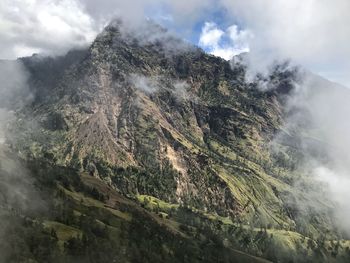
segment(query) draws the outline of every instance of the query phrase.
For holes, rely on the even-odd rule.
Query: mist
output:
[[[323,162],[316,165],[313,170],[313,174],[316,180],[326,183],[331,199],[337,204],[336,216],[341,226],[345,228],[348,233],[350,233],[350,222],[348,218],[350,212],[349,193],[346,189],[350,189],[350,140],[349,136],[350,132],[350,124],[348,120],[350,113],[350,91],[344,87],[325,81],[318,81],[311,77],[311,78],[304,80],[306,88],[312,90],[306,96],[305,102],[307,109],[310,113],[314,127],[315,133],[319,134],[319,139],[325,142],[325,154],[329,160],[328,163]]]
[[[129,76],[129,80],[133,86],[137,89],[146,93],[147,94],[151,94],[159,90],[159,85],[157,79],[159,78],[157,77],[153,79],[142,75],[134,74],[133,74]]]
[[[350,221],[347,219],[350,214],[349,192],[350,186],[350,124],[347,119],[350,115],[350,90],[338,84],[329,81],[308,71],[300,70],[298,78],[294,84],[294,89],[289,96],[285,106],[286,116],[285,122],[282,129],[288,133],[287,138],[284,131],[282,134],[277,134],[274,143],[280,143],[284,140],[289,140],[289,144],[292,137],[300,139],[298,144],[302,153],[302,159],[296,168],[297,173],[301,174],[305,177],[296,178],[293,185],[296,190],[309,196],[309,199],[304,199],[295,203],[301,211],[306,211],[304,216],[307,217],[308,210],[321,211],[326,208],[325,203],[332,211],[331,215],[339,230],[350,234]],[[312,187],[308,189],[303,188],[305,180],[311,180],[309,182]]]
[[[26,103],[30,101],[32,97],[27,84],[29,74],[19,60],[16,61],[1,61],[0,64],[0,154],[0,255],[1,253],[0,263],[6,256],[11,254],[11,249],[7,244],[7,239],[10,231],[16,227],[18,222],[11,220],[20,218],[20,216],[27,215],[41,211],[45,207],[44,202],[40,197],[37,190],[34,185],[34,179],[29,175],[29,171],[27,170],[23,161],[18,157],[18,153],[12,150],[9,141],[13,142],[16,137],[12,130],[8,129],[16,120],[16,112]]]
[[[148,77],[143,75],[137,74],[130,74],[128,78],[129,83],[138,90],[145,93],[145,94],[149,95],[153,94],[157,92],[166,91],[170,92],[174,97],[177,101],[188,100],[195,100],[194,94],[191,93],[189,84],[185,81],[166,77],[167,76],[157,75],[152,77]]]

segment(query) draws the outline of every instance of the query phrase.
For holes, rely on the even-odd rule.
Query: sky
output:
[[[329,79],[350,87],[350,44],[350,15],[350,0],[305,0],[301,1],[287,0],[130,0],[0,0],[0,59],[12,59],[37,53],[43,53],[53,55],[62,54],[70,49],[88,45],[113,17],[122,17],[130,23],[136,25],[142,22],[145,17],[152,19],[174,32],[180,37],[199,46],[209,53],[228,59],[237,54],[249,51],[255,65],[265,65],[276,59],[289,59]]]

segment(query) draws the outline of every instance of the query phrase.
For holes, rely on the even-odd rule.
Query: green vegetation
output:
[[[189,260],[193,262],[212,262],[214,259],[229,263],[231,258],[240,259],[249,259],[258,262],[263,262],[244,253],[231,250],[220,244],[217,238],[211,241],[211,237],[202,237],[197,240],[189,237],[185,226],[144,210],[135,203],[116,193],[101,181],[87,175],[78,176],[76,171],[58,167],[53,167],[40,163],[29,163],[30,171],[34,173],[38,185],[45,190],[40,194],[48,196],[46,204],[49,208],[47,212],[37,213],[34,220],[29,217],[23,218],[22,213],[16,215],[9,210],[7,215],[11,220],[11,227],[5,229],[9,234],[8,243],[0,245],[0,251],[8,248],[3,256],[4,262],[29,262],[107,262],[115,260],[122,262],[181,262]],[[110,195],[103,201],[94,198],[95,191]],[[168,205],[164,202],[160,202],[162,209],[176,209],[177,206]],[[149,197],[143,197],[144,201]]]

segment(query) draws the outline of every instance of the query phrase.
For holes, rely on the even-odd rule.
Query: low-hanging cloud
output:
[[[29,88],[27,84],[29,74],[20,60],[12,61],[0,61],[0,108],[12,108],[18,106],[31,98]]]
[[[307,200],[298,201],[294,204],[302,211],[312,210],[325,212],[326,207],[324,205],[328,203],[329,207],[333,211],[331,215],[338,228],[350,235],[350,224],[348,220],[350,205],[348,201],[350,184],[350,141],[349,137],[350,131],[350,125],[347,120],[350,113],[350,107],[348,102],[350,99],[350,91],[346,88],[326,80],[309,72],[303,71],[299,71],[299,78],[294,84],[294,89],[286,104],[286,112],[289,112],[288,116],[284,125],[282,134],[277,136],[274,142],[300,147],[299,157],[301,157],[296,166],[297,172],[304,175],[299,178],[294,178],[294,185],[295,189],[309,196]],[[312,188],[305,188],[305,180],[311,180]],[[308,217],[307,212],[301,216]]]
[[[113,19],[117,17],[125,21],[124,25],[129,30],[133,30],[141,36],[147,36],[148,39],[158,37],[150,32],[145,33],[145,19],[147,18],[152,6],[160,6],[162,1],[156,0],[125,1],[121,0],[112,1],[106,0],[99,1],[81,0],[34,0],[16,1],[5,0],[0,3],[0,58],[5,59],[11,59],[24,56],[29,56],[35,53],[41,53],[49,55],[61,55],[71,49],[84,47],[91,43],[99,32]],[[180,9],[185,1],[178,1],[175,3],[167,4],[169,12],[184,12]],[[189,12],[194,12],[199,1],[195,6],[194,2],[191,9],[185,9]],[[138,28],[138,31],[133,29]]]
[[[211,21],[222,24],[218,30],[225,32],[230,39],[229,29],[231,24],[231,32],[236,32],[235,40],[224,48],[230,50],[229,55],[234,54],[235,46],[241,37],[245,35],[239,33],[248,32],[255,36],[244,40],[244,51],[248,46],[252,59],[252,64],[262,64],[275,59],[291,59],[327,77],[350,85],[348,74],[350,67],[350,47],[348,43],[350,39],[349,16],[350,2],[346,0],[322,1],[308,0],[301,2],[290,0],[278,0],[274,1],[262,0],[180,0],[176,1],[150,0],[125,1],[121,0],[112,1],[108,0],[97,1],[87,0],[35,0],[15,1],[5,0],[0,3],[0,32],[1,46],[0,58],[13,58],[18,56],[29,55],[34,52],[61,53],[73,47],[79,47],[90,43],[96,35],[113,17],[118,16],[128,21],[129,24],[138,24],[148,17],[173,28],[182,33],[185,38],[195,34],[195,26],[201,23],[205,27],[204,21]],[[230,56],[222,50],[214,53],[226,58]],[[213,14],[220,12],[218,16]]]
[[[129,77],[129,79],[132,85],[137,89],[147,94],[151,94],[157,91],[158,91],[159,87],[158,81],[158,77],[154,78],[150,78],[143,75],[135,74],[131,74]]]
[[[175,99],[179,101],[188,100],[195,100],[195,96],[190,92],[190,88],[189,84],[185,81],[171,78],[164,76],[159,75],[151,77],[146,76],[138,74],[130,74],[128,79],[129,79],[130,84],[138,90],[148,95],[154,94],[154,93],[162,91],[166,91],[170,92]]]
[[[272,59],[290,59],[309,68],[318,73],[320,73],[329,78],[341,81],[345,84],[350,84],[350,79],[346,76],[350,68],[350,47],[348,43],[350,39],[350,34],[348,10],[350,10],[350,2],[346,0],[325,1],[305,0],[307,1],[279,0],[275,1],[261,0],[247,0],[243,1],[237,0],[222,0],[221,3],[227,8],[229,15],[235,18],[246,28],[250,29],[254,33],[254,38],[249,44],[250,48],[250,52],[255,61],[261,62],[268,61]]]
[[[14,129],[9,129],[13,123],[20,121],[16,116],[17,111],[22,107],[24,103],[31,101],[31,95],[28,85],[29,74],[25,69],[20,60],[16,61],[0,61],[0,158],[0,253],[1,255],[0,262],[5,262],[13,253],[12,249],[8,244],[8,237],[19,223],[15,219],[21,217],[34,215],[45,211],[46,207],[45,201],[41,198],[39,192],[35,186],[34,179],[30,175],[23,162],[17,155],[17,152],[10,145],[17,139]]]

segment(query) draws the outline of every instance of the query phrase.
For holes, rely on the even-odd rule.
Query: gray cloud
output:
[[[20,60],[12,61],[0,61],[0,108],[12,108],[18,106],[25,101],[30,100],[31,96],[27,82],[29,75],[25,69],[23,65]]]
[[[350,224],[348,218],[350,215],[349,191],[350,185],[350,140],[349,136],[350,132],[350,123],[347,121],[350,114],[350,93],[348,89],[307,72],[300,72],[301,76],[295,84],[295,91],[289,99],[287,105],[287,110],[290,114],[285,123],[282,134],[276,137],[274,143],[286,140],[290,141],[294,133],[301,135],[299,144],[303,152],[302,160],[297,165],[297,174],[304,175],[299,177],[294,177],[295,189],[299,191],[310,198],[306,200],[301,199],[295,204],[304,212],[303,216],[309,216],[309,209],[325,212],[326,204],[334,211],[333,218],[340,229],[345,231],[350,235]],[[286,135],[285,130],[288,134],[287,137],[283,137]],[[308,188],[304,187],[309,184]]]

